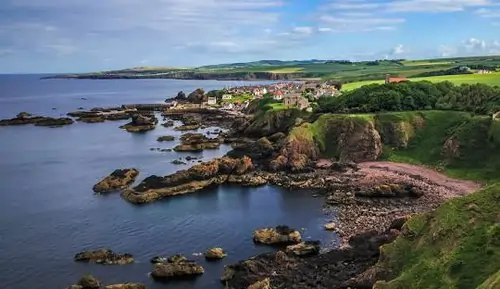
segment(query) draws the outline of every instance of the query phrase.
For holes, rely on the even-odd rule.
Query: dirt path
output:
[[[421,166],[402,163],[386,162],[365,162],[358,164],[362,172],[368,173],[373,173],[373,170],[396,173],[397,174],[406,175],[416,179],[419,179],[428,183],[444,187],[455,193],[457,195],[464,195],[478,190],[482,185],[472,181],[454,179],[447,176],[434,170]]]

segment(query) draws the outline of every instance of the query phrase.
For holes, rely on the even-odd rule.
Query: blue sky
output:
[[[500,0],[234,0],[20,0],[0,0],[0,73],[67,72],[80,72],[142,66],[168,66],[183,67],[232,62],[240,62],[264,59],[342,59],[357,60],[391,58],[425,58],[472,55],[500,54]]]

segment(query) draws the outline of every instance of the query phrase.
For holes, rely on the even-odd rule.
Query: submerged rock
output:
[[[222,248],[211,248],[204,253],[205,258],[208,260],[219,260],[225,258],[227,255]]]
[[[157,138],[158,143],[159,142],[170,141],[174,141],[175,139],[175,137],[173,136],[168,135],[166,136],[161,136]]]
[[[133,256],[127,253],[121,254],[116,253],[111,250],[107,249],[101,249],[93,251],[85,251],[78,253],[74,256],[74,260],[78,262],[94,262],[98,264],[107,265],[118,265],[129,264],[134,262]]]
[[[275,228],[268,228],[260,229],[255,231],[253,237],[254,242],[259,243],[271,245],[286,244],[296,244],[301,242],[301,234],[296,230],[287,226],[278,226]]]
[[[127,188],[130,185],[134,182],[139,173],[138,169],[132,168],[126,169],[118,169],[114,171],[108,176],[93,186],[93,191],[97,193],[107,193]]]

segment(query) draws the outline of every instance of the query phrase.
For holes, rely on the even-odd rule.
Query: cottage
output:
[[[283,92],[280,90],[279,90],[275,92],[273,98],[276,100],[282,100],[283,98]]]
[[[210,105],[215,105],[217,104],[217,100],[216,97],[208,97],[208,99],[207,104]]]
[[[295,95],[291,95],[284,98],[284,104],[287,106],[294,106],[301,110],[306,108],[309,107],[309,101],[305,98],[297,94],[293,94]]]
[[[391,78],[389,74],[386,75],[385,84],[394,83],[405,82],[410,81],[406,78]]]
[[[230,94],[223,94],[222,96],[222,100],[231,100],[232,99],[232,95]]]

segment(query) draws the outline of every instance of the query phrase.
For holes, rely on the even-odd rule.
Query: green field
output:
[[[500,85],[500,74],[498,71],[497,73],[487,74],[471,74],[455,75],[437,76],[429,77],[411,78],[410,81],[428,81],[436,83],[437,82],[449,81],[457,85],[464,84],[472,84],[481,83],[491,85]],[[375,83],[380,84],[384,83],[384,80],[372,80],[367,81],[361,81],[344,84],[342,90],[345,91],[349,91],[361,87],[361,86]]]

